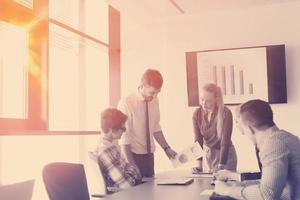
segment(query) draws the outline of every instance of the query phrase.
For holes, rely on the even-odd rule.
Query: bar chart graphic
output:
[[[234,65],[230,65],[229,70],[228,68],[229,72],[226,72],[226,67],[224,66],[221,67],[221,75],[222,76],[218,75],[218,69],[216,65],[213,65],[211,71],[212,81],[209,81],[215,84],[220,86],[224,95],[245,95],[245,91],[244,86],[245,88],[244,75],[244,70],[236,70]],[[246,85],[247,89],[249,95],[253,95],[253,83],[249,82],[247,86]]]
[[[220,87],[224,96],[224,103],[229,104],[234,104],[243,102],[250,99],[259,98],[267,101],[268,95],[267,70],[266,50],[263,46],[262,48],[244,49],[235,49],[223,51],[219,51],[197,52],[197,66],[199,93],[201,93],[202,86],[208,83],[214,83]]]

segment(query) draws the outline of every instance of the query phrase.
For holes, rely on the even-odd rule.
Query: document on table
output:
[[[203,156],[203,150],[198,142],[195,142],[193,145],[185,149],[177,154],[174,159],[171,159],[172,164],[175,168],[187,163],[191,161],[193,161]]]
[[[211,196],[214,192],[215,191],[211,189],[207,189],[203,191],[199,194],[202,196]]]

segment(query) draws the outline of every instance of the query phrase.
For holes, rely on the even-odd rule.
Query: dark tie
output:
[[[261,173],[262,171],[262,164],[260,160],[259,153],[259,148],[258,150],[257,146],[255,146],[256,155],[258,164],[260,171]]]
[[[145,101],[146,109],[144,110],[146,110],[145,114],[146,124],[146,147],[147,153],[151,153],[151,148],[150,135],[149,122],[149,118],[148,105],[148,101]]]

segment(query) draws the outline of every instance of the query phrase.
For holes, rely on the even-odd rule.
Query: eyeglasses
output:
[[[161,90],[161,88],[157,89],[152,86],[146,85],[143,86],[148,90],[149,90],[150,93],[154,94],[158,94]]]

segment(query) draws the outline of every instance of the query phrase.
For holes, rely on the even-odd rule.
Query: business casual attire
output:
[[[261,133],[257,140],[257,146],[259,150],[259,157],[262,164],[262,176],[260,184],[246,187],[242,190],[242,195],[244,199],[257,200],[300,200],[300,142],[298,138],[290,133],[279,129],[275,126],[274,126]]]
[[[106,182],[106,186],[111,187],[122,188],[120,189],[126,188],[137,185],[137,184],[141,183],[141,176],[139,170],[134,166],[127,162],[121,153],[119,145],[113,142],[110,142],[106,140],[101,139],[94,153],[97,155],[98,161],[101,165],[102,173]]]
[[[226,107],[224,107],[224,114],[223,127],[221,137],[218,136],[217,129],[217,110],[213,111],[212,115],[210,120],[207,119],[207,114],[201,106],[194,111],[193,119],[194,135],[195,141],[199,142],[205,153],[203,161],[203,171],[210,172],[214,169],[220,164],[224,165],[224,168],[230,170],[236,170],[237,164],[237,157],[236,152],[231,140],[232,130],[232,123],[233,125],[232,115],[231,111]]]
[[[138,91],[128,96],[120,101],[118,107],[120,110],[128,116],[126,123],[126,132],[122,136],[120,143],[122,145],[130,145],[133,157],[143,177],[152,177],[154,174],[154,156],[155,146],[154,142],[153,133],[161,131],[160,120],[159,102],[157,97],[154,97],[150,102],[146,102],[142,95]],[[147,134],[151,134],[148,137],[148,142],[147,139]],[[149,147],[147,151],[147,142]],[[148,111],[146,110],[147,108],[148,105]]]

